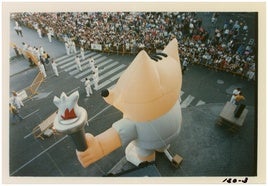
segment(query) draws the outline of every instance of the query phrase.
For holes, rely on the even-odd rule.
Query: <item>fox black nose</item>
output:
[[[101,95],[102,97],[106,97],[110,94],[109,93],[108,89],[105,89],[101,91]]]

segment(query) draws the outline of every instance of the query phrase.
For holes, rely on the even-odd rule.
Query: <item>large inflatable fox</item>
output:
[[[181,68],[178,51],[178,44],[175,38],[164,48],[163,52],[150,57],[145,51],[141,51],[121,76],[115,86],[109,90],[103,90],[102,95],[106,102],[112,105],[123,113],[123,118],[114,123],[111,128],[96,136],[86,133],[87,144],[88,148],[83,152],[77,151],[77,156],[83,167],[86,167],[102,158],[121,146],[126,147],[125,152],[127,160],[137,166],[142,162],[150,162],[155,160],[155,151],[164,151],[180,133],[182,119],[179,99],[182,81]]]

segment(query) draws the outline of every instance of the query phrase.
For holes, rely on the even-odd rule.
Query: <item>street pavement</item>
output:
[[[124,56],[110,55],[86,50],[86,59],[93,56],[100,69],[100,88],[91,96],[87,98],[83,84],[85,77],[92,77],[91,72],[86,61],[82,61],[83,72],[77,72],[73,59],[75,55],[67,56],[65,52],[64,44],[55,40],[50,44],[47,38],[40,39],[35,31],[23,27],[23,38],[16,35],[11,21],[11,41],[19,46],[23,41],[33,46],[42,46],[56,61],[60,74],[57,78],[52,71],[51,66],[47,66],[48,77],[38,90],[38,94],[30,99],[25,99],[21,113],[25,119],[21,122],[9,125],[9,174],[11,178],[24,177],[103,177],[117,169],[123,172],[133,166],[124,161],[124,147],[120,148],[87,168],[83,168],[76,158],[75,147],[69,136],[58,133],[44,140],[33,138],[32,129],[58,109],[53,103],[53,98],[64,92],[68,95],[77,90],[80,95],[78,104],[86,109],[88,113],[89,125],[85,125],[85,131],[96,135],[106,130],[116,121],[122,117],[122,113],[107,104],[100,96],[101,89],[113,86],[124,70],[135,56]],[[231,88],[227,91],[222,91],[221,98],[217,101],[198,95],[210,94],[209,97],[215,97],[214,92],[202,90],[202,83],[196,88],[200,91],[190,92],[191,87],[195,90],[195,82],[191,81],[192,85],[189,85],[191,74],[205,72],[201,75],[205,76],[207,69],[197,66],[192,66],[184,75],[181,99],[183,123],[180,135],[170,147],[171,152],[176,153],[184,158],[178,169],[174,168],[163,154],[157,153],[156,160],[154,166],[159,174],[154,176],[172,177],[179,182],[181,177],[203,176],[216,178],[216,183],[220,183],[226,178],[238,176],[250,179],[257,175],[257,131],[255,99],[255,84],[226,73],[220,75],[220,80],[227,82],[230,78],[239,84],[254,88],[247,92],[247,97],[253,97],[247,107],[249,111],[243,127],[236,133],[232,133],[225,128],[215,124],[225,103],[230,97]],[[10,90],[20,90],[28,86],[38,72],[37,67],[29,67],[29,62],[20,56],[10,61]],[[212,89],[221,85],[221,81],[211,85]],[[211,72],[215,75],[219,72]]]

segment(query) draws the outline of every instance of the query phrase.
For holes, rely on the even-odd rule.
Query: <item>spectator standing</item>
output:
[[[83,71],[82,70],[79,56],[77,56],[75,57],[75,61],[77,68],[77,70]]]
[[[92,94],[93,94],[92,89],[90,84],[90,80],[87,78],[85,78],[85,88],[87,95],[85,96],[89,97],[91,93]]]

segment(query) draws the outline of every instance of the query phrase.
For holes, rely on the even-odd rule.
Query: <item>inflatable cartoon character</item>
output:
[[[107,103],[111,104],[123,113],[123,118],[113,124],[111,128],[96,136],[87,133],[86,137],[88,149],[82,152],[77,151],[78,158],[83,167],[86,167],[110,153],[121,146],[126,147],[125,152],[127,160],[137,166],[142,162],[146,161],[150,162],[155,160],[155,151],[164,151],[169,145],[178,135],[180,131],[182,118],[179,99],[182,81],[181,68],[178,53],[178,44],[176,39],[173,39],[166,47],[163,52],[151,57],[144,51],[141,51],[121,76],[115,86],[110,90],[103,90],[102,95]]]

